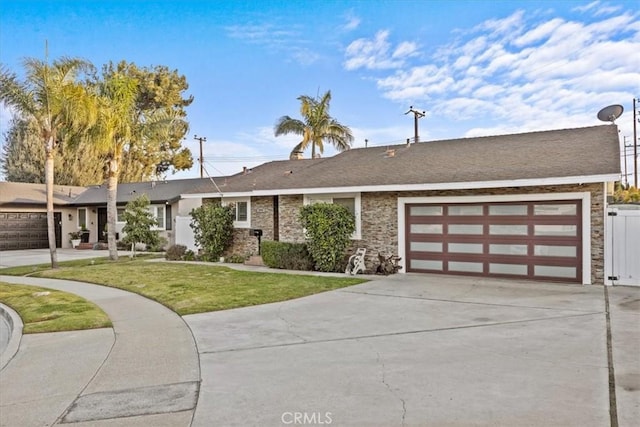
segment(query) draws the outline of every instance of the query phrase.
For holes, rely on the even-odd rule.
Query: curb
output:
[[[11,361],[17,352],[21,341],[23,328],[24,324],[20,316],[12,309],[4,304],[0,303],[0,314],[6,321],[9,325],[10,329],[10,337],[6,349],[0,353],[0,371],[4,369],[7,364]]]

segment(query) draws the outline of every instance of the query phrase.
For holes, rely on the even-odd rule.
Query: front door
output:
[[[97,217],[98,222],[98,226],[97,233],[98,231],[97,240],[100,241],[106,242],[107,238],[104,232],[107,221],[107,208],[98,208]]]

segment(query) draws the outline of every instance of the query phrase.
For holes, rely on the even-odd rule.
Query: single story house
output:
[[[249,230],[262,229],[264,240],[304,242],[304,231],[297,218],[301,205],[320,202],[339,203],[351,210],[357,219],[352,248],[367,248],[366,266],[374,271],[378,254],[400,255],[404,272],[474,275],[600,284],[604,284],[604,223],[608,191],[612,191],[612,183],[620,179],[620,151],[617,125],[591,127],[495,136],[424,142],[403,145],[351,149],[329,158],[270,162],[233,176],[207,182],[181,195],[197,204],[211,200],[237,204],[233,253],[257,253],[257,242]],[[178,243],[190,245],[188,227],[177,228]]]
[[[5,250],[48,248],[48,231],[46,213],[46,189],[44,184],[0,182],[0,251]],[[68,232],[77,231],[69,219],[75,214],[75,210],[67,206],[79,195],[86,190],[86,187],[55,185],[53,194],[54,198],[54,216],[57,247],[70,246],[66,238]]]
[[[302,205],[321,202],[338,203],[352,211],[357,221],[352,248],[367,248],[366,266],[370,271],[375,269],[379,254],[401,256],[402,272],[456,274],[596,284],[604,284],[605,221],[607,197],[621,173],[618,128],[614,125],[599,126],[484,137],[423,142],[382,147],[356,148],[328,158],[273,161],[228,177],[119,185],[117,201],[120,205],[142,193],[150,195],[157,217],[165,222],[164,232],[169,242],[195,248],[189,214],[192,209],[209,201],[236,204],[234,244],[229,253],[248,255],[258,253],[257,241],[250,230],[262,229],[262,239],[302,243],[306,237],[297,215]],[[100,210],[106,206],[106,189],[92,186],[64,206],[74,209],[73,218],[85,218],[97,236],[106,218]],[[78,220],[68,219],[75,226]]]
[[[46,216],[46,189],[44,184],[0,182],[0,250],[48,248]],[[106,185],[81,187],[54,185],[54,213],[56,228],[56,246],[60,248],[71,248],[67,234],[86,228],[89,232],[89,242],[106,241],[105,228],[107,221],[107,192]],[[120,235],[125,224],[120,217],[127,203],[143,194],[147,196],[151,203],[150,209],[158,222],[157,229],[170,245],[176,243],[173,228],[176,215],[188,215],[194,200],[182,200],[180,194],[203,183],[202,179],[184,179],[149,182],[119,184],[117,196],[118,216],[116,232]]]

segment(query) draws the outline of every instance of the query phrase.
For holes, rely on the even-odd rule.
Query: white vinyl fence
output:
[[[195,242],[193,231],[190,226],[192,216],[176,216],[175,220],[175,244],[179,245],[183,245],[192,251],[197,252],[198,248]]]
[[[640,286],[640,205],[613,205],[608,208],[606,223],[605,266],[606,283],[613,285],[623,285]]]

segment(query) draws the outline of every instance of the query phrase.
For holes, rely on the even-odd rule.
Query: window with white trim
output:
[[[165,220],[165,205],[150,205],[149,209],[157,223],[157,225],[152,229],[159,230],[165,230],[166,221]]]
[[[126,209],[124,208],[117,208],[117,222],[125,223],[124,214],[124,213]]]
[[[223,206],[230,205],[234,205],[234,228],[251,228],[251,207],[250,198],[223,198],[222,201]]]
[[[78,208],[77,213],[77,226],[79,229],[84,228],[82,227],[87,228],[87,209],[85,208]]]
[[[318,203],[329,203],[338,204],[348,209],[355,217],[356,228],[351,238],[353,240],[361,240],[361,193],[346,193],[344,194],[320,194],[304,195],[303,203],[306,205]]]

